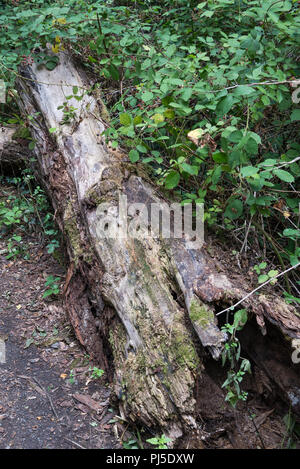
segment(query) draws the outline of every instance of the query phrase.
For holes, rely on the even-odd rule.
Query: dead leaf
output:
[[[199,140],[202,136],[204,134],[204,130],[200,128],[198,128],[191,131],[187,134],[187,136],[194,144],[198,146]]]
[[[100,404],[89,396],[81,394],[74,394],[73,396],[76,400],[85,405],[96,412],[98,412],[103,409],[102,408]]]

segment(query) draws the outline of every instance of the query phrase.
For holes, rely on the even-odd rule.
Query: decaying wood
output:
[[[52,199],[58,223],[67,241],[70,264],[65,291],[65,303],[78,338],[92,356],[108,367],[106,349],[109,343],[113,358],[115,390],[127,416],[133,420],[139,420],[149,426],[158,426],[173,437],[179,437],[186,428],[196,428],[194,389],[198,374],[205,373],[204,365],[197,351],[198,347],[207,349],[215,359],[219,359],[226,337],[217,324],[216,312],[242,298],[251,290],[240,275],[230,278],[215,254],[205,248],[191,249],[187,239],[164,239],[149,237],[112,239],[100,237],[96,226],[99,222],[97,208],[100,203],[109,202],[112,219],[118,216],[117,208],[120,195],[127,196],[128,204],[139,203],[148,207],[152,202],[162,205],[167,203],[139,166],[129,164],[126,155],[111,151],[106,145],[102,134],[104,130],[102,108],[99,98],[86,94],[80,102],[70,98],[68,104],[77,108],[75,120],[62,125],[63,113],[59,108],[77,85],[80,90],[88,88],[88,80],[84,73],[76,68],[69,57],[62,52],[59,65],[52,71],[32,65],[23,71],[24,79],[18,82],[20,106],[25,115],[40,115],[31,121],[31,130],[36,143],[35,152],[39,166],[39,172]],[[282,333],[292,338],[300,338],[300,319],[293,307],[286,305],[279,297],[261,295],[248,298],[243,305],[256,315],[259,327],[265,334],[265,321],[271,321]],[[297,376],[295,387],[300,389],[300,382]],[[57,128],[56,132],[49,134],[49,128]],[[285,396],[289,400],[288,391],[284,389]],[[295,407],[295,400],[289,399]]]
[[[23,146],[18,135],[18,128],[11,126],[13,127],[0,127],[0,167],[9,165],[13,166],[20,165],[24,165],[24,161],[28,159],[29,152],[28,147],[28,141],[25,140]]]

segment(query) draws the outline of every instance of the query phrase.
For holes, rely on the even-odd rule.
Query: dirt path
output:
[[[20,448],[29,449],[54,448],[58,449],[77,448],[117,448],[121,447],[114,433],[112,420],[114,414],[109,402],[111,389],[105,382],[105,377],[93,377],[93,364],[77,342],[59,300],[53,302],[42,298],[45,281],[48,275],[64,276],[64,271],[56,261],[39,246],[38,242],[27,239],[25,243],[30,244],[30,262],[20,258],[13,261],[5,258],[6,240],[0,240],[0,448]]]

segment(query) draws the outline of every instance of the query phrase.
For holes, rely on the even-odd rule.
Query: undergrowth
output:
[[[1,75],[8,88],[6,103],[1,105],[1,120],[6,123],[10,121],[12,111],[16,112],[14,83],[20,65],[24,67],[34,61],[51,70],[58,64],[60,51],[65,50],[78,57],[94,78],[94,88],[99,86],[112,117],[104,134],[113,147],[121,146],[127,150],[132,163],[141,162],[151,167],[153,181],[180,196],[183,202],[205,203],[205,226],[219,236],[233,240],[238,259],[250,252],[252,266],[267,262],[265,275],[299,265],[299,207],[300,145],[298,139],[300,114],[299,49],[299,3],[295,1],[236,1],[232,0],[184,1],[82,1],[10,0],[2,3],[0,23],[1,31]],[[286,274],[283,282],[278,282],[288,301],[297,304],[299,293],[299,278],[295,269]],[[66,119],[61,125],[70,123],[70,110],[66,101]],[[50,50],[45,49],[47,43],[52,45]],[[257,272],[252,268],[254,279]]]

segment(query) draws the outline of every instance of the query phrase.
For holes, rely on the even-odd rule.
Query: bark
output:
[[[158,427],[175,439],[185,431],[198,428],[195,419],[196,402],[194,391],[199,376],[205,372],[204,354],[207,350],[216,361],[220,356],[226,337],[219,327],[215,313],[241,299],[251,290],[240,275],[229,276],[217,250],[204,244],[201,249],[192,249],[188,239],[162,239],[158,237],[112,239],[100,237],[98,227],[101,222],[97,208],[102,203],[107,203],[110,220],[117,220],[119,196],[127,196],[128,205],[139,203],[149,207],[151,203],[157,203],[163,208],[169,203],[151,182],[143,168],[129,163],[126,155],[119,151],[112,151],[101,136],[107,117],[100,97],[87,93],[81,101],[69,99],[68,104],[78,109],[70,123],[62,123],[64,113],[58,108],[73,92],[71,87],[76,86],[81,90],[89,87],[88,77],[65,54],[61,54],[59,64],[52,72],[34,65],[23,70],[23,79],[18,82],[20,106],[24,115],[38,116],[31,123],[32,136],[36,142],[35,153],[39,166],[38,170],[50,195],[55,211],[57,221],[65,237],[70,261],[64,292],[65,304],[78,339],[91,355],[113,375],[115,390],[126,416],[134,421],[138,420],[148,426]],[[300,319],[293,307],[273,295],[250,296],[243,304],[257,319],[257,334],[266,333],[265,321],[270,322],[288,338],[300,338]],[[291,392],[299,397],[300,381],[296,373],[295,382],[281,386],[282,396],[299,412],[299,398],[291,398]],[[139,223],[141,214],[131,213],[130,222]],[[49,134],[49,128],[57,128],[56,132]],[[114,360],[112,370],[109,352]]]

